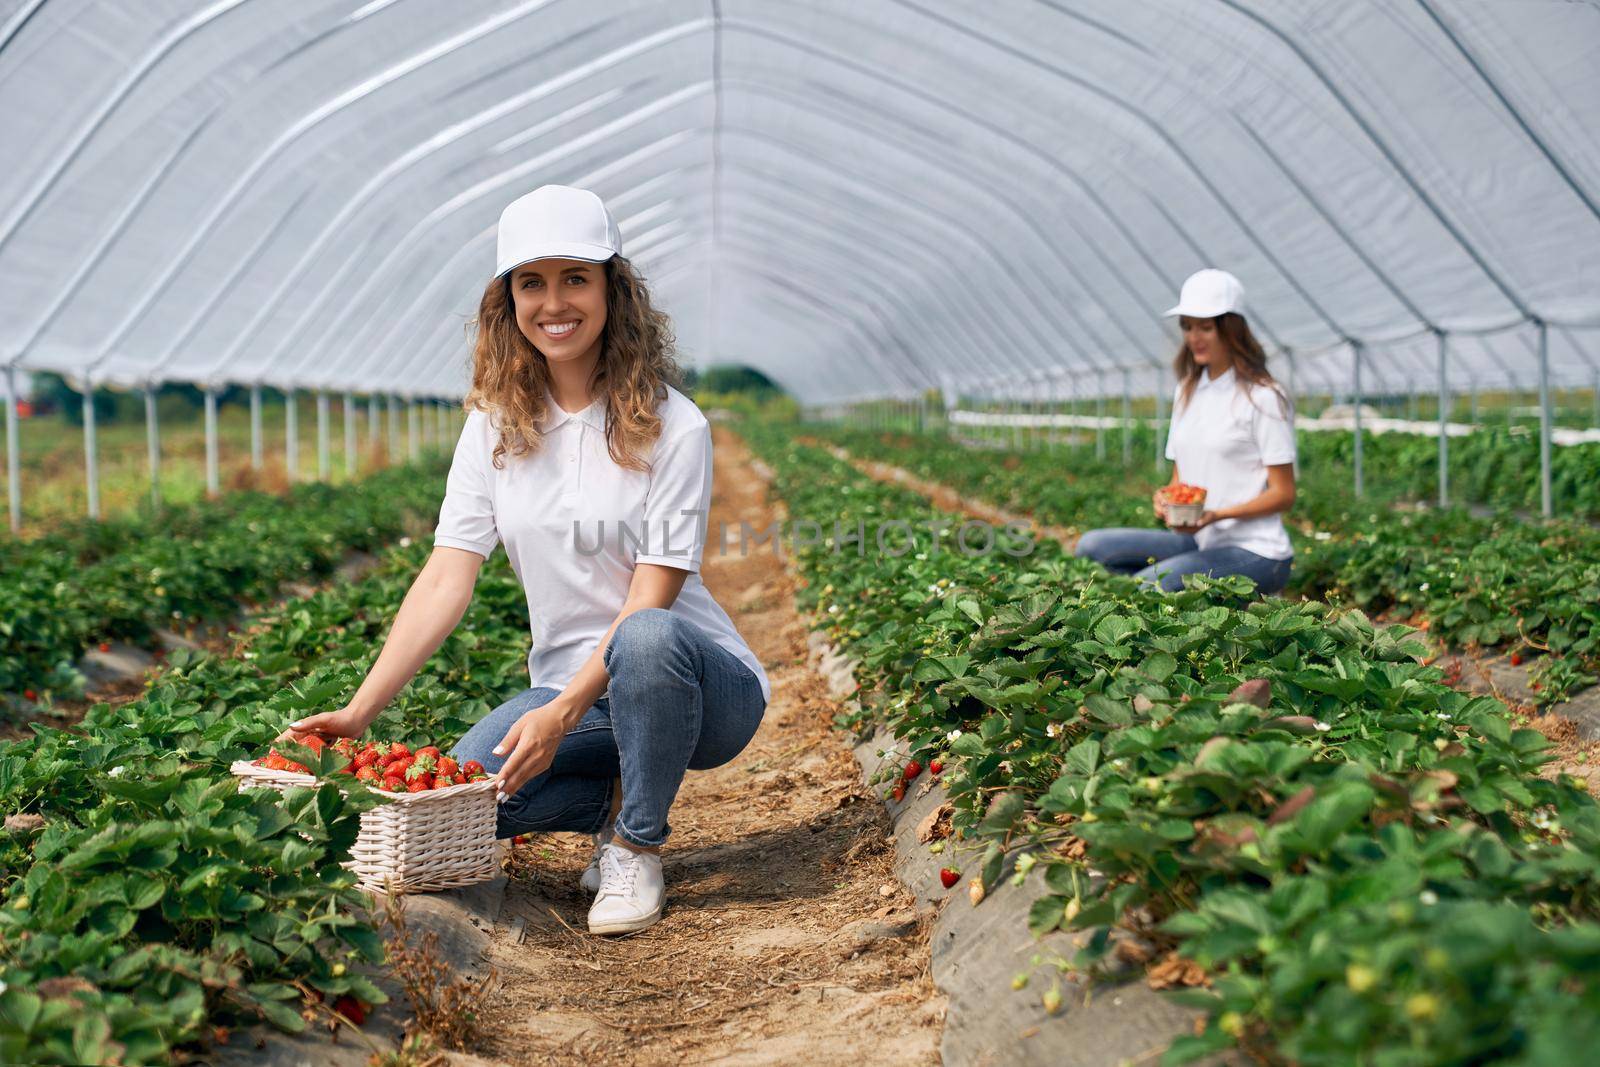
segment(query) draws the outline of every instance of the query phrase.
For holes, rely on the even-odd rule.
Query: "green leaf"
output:
[[[1068,750],[1064,760],[1066,768],[1084,777],[1092,775],[1099,765],[1101,749],[1098,739],[1090,738],[1079,743]]]
[[[1134,718],[1131,706],[1125,702],[1116,700],[1101,694],[1089,694],[1084,701],[1085,706],[1091,716],[1109,725],[1116,726],[1127,726],[1132,724]]]
[[[1035,937],[1041,937],[1057,929],[1064,919],[1064,910],[1068,899],[1060,896],[1048,895],[1035,900],[1029,910],[1028,927]]]

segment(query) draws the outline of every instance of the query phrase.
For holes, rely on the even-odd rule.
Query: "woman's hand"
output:
[[[370,717],[347,706],[337,711],[312,715],[290,723],[288,728],[275,740],[302,741],[305,736],[315,734],[327,737],[359,737],[370,723]]]
[[[493,751],[494,755],[509,755],[496,777],[499,797],[503,800],[515,795],[526,782],[550,767],[560,742],[568,731],[567,718],[564,708],[557,700],[523,714]]]
[[[1195,524],[1187,526],[1175,526],[1169,527],[1175,532],[1187,535],[1192,535],[1198,531],[1225,517],[1217,511],[1205,510]]]

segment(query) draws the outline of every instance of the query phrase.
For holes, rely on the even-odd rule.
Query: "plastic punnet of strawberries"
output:
[[[1163,488],[1162,501],[1167,504],[1183,505],[1200,504],[1204,503],[1207,493],[1205,488],[1184,483],[1178,483]]]
[[[384,743],[370,741],[363,745],[351,738],[339,738],[330,746],[346,760],[336,773],[349,774],[381,791],[399,793],[418,793],[486,780],[489,776],[480,762],[472,759],[460,764],[431,745],[420,747],[414,752],[401,742]],[[308,766],[287,757],[274,748],[264,757],[253,761],[255,765],[275,770],[309,773]],[[308,735],[302,744],[319,754],[329,745],[318,735]]]

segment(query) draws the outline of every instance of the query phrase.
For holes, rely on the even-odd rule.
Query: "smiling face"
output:
[[[1202,367],[1217,366],[1219,373],[1227,368],[1230,363],[1227,348],[1219,334],[1217,320],[1184,316],[1179,319],[1185,341],[1193,355],[1194,362]]]
[[[552,364],[598,357],[607,315],[605,264],[569,259],[544,259],[521,265],[511,272],[511,291],[516,321],[524,336]]]

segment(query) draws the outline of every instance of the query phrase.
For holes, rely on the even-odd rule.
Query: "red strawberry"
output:
[[[939,875],[941,883],[946,889],[952,888],[960,880],[960,871],[946,867],[940,870]]]
[[[418,749],[414,755],[419,758],[426,757],[437,760],[442,754],[438,748],[432,745],[428,745]]]
[[[452,778],[452,784],[466,784],[468,780],[467,776],[462,772],[458,771]],[[483,778],[487,776],[479,776]]]
[[[922,772],[922,764],[913,758],[905,766],[903,770],[902,777],[905,782],[909,782],[913,780]]]
[[[461,766],[461,770],[470,778],[477,775],[481,775],[485,774],[485,768],[478,760],[467,760]]]
[[[931,761],[929,765],[929,773],[937,778],[942,772],[944,768],[942,762],[936,759]]]
[[[355,773],[356,778],[363,781],[372,782],[379,782],[381,779],[376,769],[370,765],[364,765],[358,767]]]
[[[366,1020],[367,1011],[360,1001],[348,995],[338,997],[334,1004],[334,1011],[344,1016],[357,1026],[363,1025]]]
[[[425,774],[414,779],[407,784],[406,791],[410,793],[416,793],[428,791],[432,788],[432,777]]]
[[[102,642],[98,646],[98,650],[103,653],[109,652],[110,648],[109,643]]]
[[[29,701],[35,701],[37,698],[37,694],[35,690],[31,689],[25,689],[23,696]]]
[[[440,790],[449,788],[456,784],[452,778],[442,775],[438,775],[434,777],[432,788],[436,790]]]
[[[388,750],[389,755],[398,757],[411,755],[409,748],[404,744],[400,742],[392,742]]]
[[[325,749],[326,745],[324,738],[317,734],[308,734],[299,742],[319,753]]]
[[[1522,662],[1522,655],[1518,652],[1513,652],[1510,657],[1510,663],[1514,666],[1520,666]]]
[[[892,798],[894,802],[898,803],[904,800],[905,794],[905,787],[903,783],[897,783],[892,792]]]
[[[459,770],[459,766],[455,760],[448,756],[438,757],[436,768],[436,773],[440,776],[453,778]]]
[[[379,788],[384,791],[393,792],[405,792],[407,788],[406,784],[403,778],[392,776],[386,776],[382,778]]]
[[[489,776],[482,772],[469,776],[467,780],[471,782],[476,782],[489,780]]]
[[[407,756],[391,760],[384,767],[384,776],[399,776],[404,777],[413,765],[414,761],[411,757]]]

